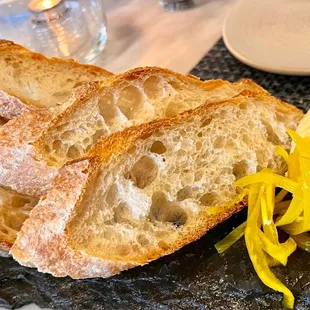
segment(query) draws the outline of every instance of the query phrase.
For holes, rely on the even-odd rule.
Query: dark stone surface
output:
[[[39,273],[33,269],[21,267],[10,258],[0,258],[0,306],[11,309],[34,302],[41,307],[49,307],[57,309],[71,309],[76,310],[83,309],[123,309],[134,310],[138,309],[187,310],[211,310],[215,309],[226,310],[244,309],[253,310],[281,309],[281,295],[265,287],[256,276],[250,261],[243,241],[239,242],[222,255],[217,254],[213,246],[218,241],[233,228],[245,219],[245,210],[219,225],[200,240],[189,245],[176,253],[158,260],[144,267],[136,268],[109,279],[72,280],[68,278],[55,278],[49,275]],[[243,77],[250,77],[277,96],[307,110],[310,105],[310,77],[288,77],[266,73],[247,67],[236,60],[227,52],[221,40],[193,70],[192,73],[204,79],[219,78],[235,81]],[[301,310],[310,309],[310,255],[304,252],[298,251],[291,256],[287,267],[274,268],[277,276],[287,284],[297,298],[296,309]]]

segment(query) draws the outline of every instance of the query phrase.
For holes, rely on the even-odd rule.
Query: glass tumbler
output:
[[[159,0],[160,5],[162,5],[165,10],[170,12],[184,10],[190,9],[204,4],[208,1],[206,0]]]
[[[64,58],[72,58],[84,63],[93,63],[97,60],[107,41],[107,30],[106,19],[102,4],[102,0],[44,0],[16,1],[0,0],[0,38],[14,41],[26,47],[48,56],[52,56]]]

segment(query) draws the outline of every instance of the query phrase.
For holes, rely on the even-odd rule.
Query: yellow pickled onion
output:
[[[246,222],[244,222],[236,228],[223,239],[215,245],[215,247],[218,253],[222,253],[225,251],[236,242],[243,236],[244,236],[245,226],[246,228]]]
[[[259,223],[258,219],[260,215],[260,206],[259,201],[263,194],[264,187],[262,186],[259,192],[258,198],[254,206],[249,204],[249,211],[251,208],[251,212],[248,211],[248,218],[246,227],[245,232],[245,240],[249,255],[255,270],[262,282],[269,287],[277,291],[282,292],[284,297],[283,304],[286,308],[292,309],[294,305],[294,297],[290,290],[272,273],[269,266],[270,262],[271,261],[267,259],[267,255],[264,251],[265,246],[263,242],[260,237],[260,232],[262,233],[260,229],[261,223]]]
[[[275,203],[280,203],[285,197],[288,193],[286,190],[282,189],[281,190],[276,196],[275,199]]]
[[[293,236],[292,237],[296,243],[298,247],[308,252],[310,252],[310,235],[306,233],[302,233],[304,234],[301,234]]]
[[[274,173],[269,169],[265,169],[255,174],[246,176],[235,182],[236,187],[244,190],[248,190],[248,220],[218,243],[222,252],[241,237],[244,229],[244,233],[247,249],[255,270],[263,283],[275,290],[283,293],[284,298],[283,303],[285,307],[292,309],[294,304],[294,297],[289,289],[277,279],[270,269],[270,267],[278,266],[279,264],[286,265],[289,256],[295,251],[297,246],[309,252],[310,252],[310,234],[306,234],[310,231],[310,136],[310,126],[306,125],[309,130],[305,138],[291,130],[287,130],[294,142],[294,147],[292,147],[290,155],[283,147],[276,147],[276,153],[284,158],[287,164],[288,171],[287,176],[278,175]],[[280,243],[277,229],[281,229],[290,235],[284,243]],[[292,193],[292,199],[284,201],[283,200],[288,193]],[[275,197],[275,191],[276,187],[282,189]],[[307,119],[310,120],[310,112]]]
[[[251,175],[246,176],[242,178],[235,182],[235,186],[239,187],[243,187],[256,183],[262,183],[271,184],[274,186],[282,188],[292,193],[294,192],[297,186],[297,182],[294,181],[287,178],[283,176],[268,172],[258,172],[258,173]]]
[[[287,162],[288,162],[289,156],[288,152],[281,146],[276,146],[275,151],[275,153],[283,157],[283,159]]]

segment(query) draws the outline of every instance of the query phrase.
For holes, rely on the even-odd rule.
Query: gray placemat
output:
[[[306,111],[310,108],[310,77],[290,76],[267,73],[250,67],[240,62],[231,55],[226,48],[222,40],[219,41],[212,49],[195,67],[191,72],[194,75],[198,76],[203,79],[221,79],[228,80],[232,82],[240,80],[242,78],[250,78],[269,91],[273,95],[298,107]]]
[[[34,302],[40,306],[66,310],[103,309],[118,309],[135,310],[140,309],[183,310],[243,310],[247,309],[256,310],[281,310],[281,295],[269,289],[260,282],[251,264],[243,241],[238,242],[222,255],[217,254],[214,248],[214,244],[245,219],[246,209],[219,225],[202,238],[173,254],[155,261],[144,267],[136,268],[109,279],[73,280],[69,278],[55,278],[47,274],[38,273],[35,269],[22,267],[11,259],[0,258],[0,306],[12,309]],[[223,42],[219,41],[206,57],[202,59],[191,72],[203,79],[212,79],[219,78],[235,81],[245,77],[251,78],[277,96],[306,110],[309,106],[310,98],[308,90],[310,83],[310,78],[290,77],[270,74],[252,69],[240,63],[231,56],[223,46]],[[297,298],[296,309],[301,310],[310,309],[310,254],[298,250],[289,259],[288,267],[274,268],[276,275],[290,287]]]

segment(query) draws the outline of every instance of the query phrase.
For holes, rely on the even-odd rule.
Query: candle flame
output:
[[[54,6],[54,1],[52,0],[43,0],[42,3],[42,8],[44,9],[48,9]]]

